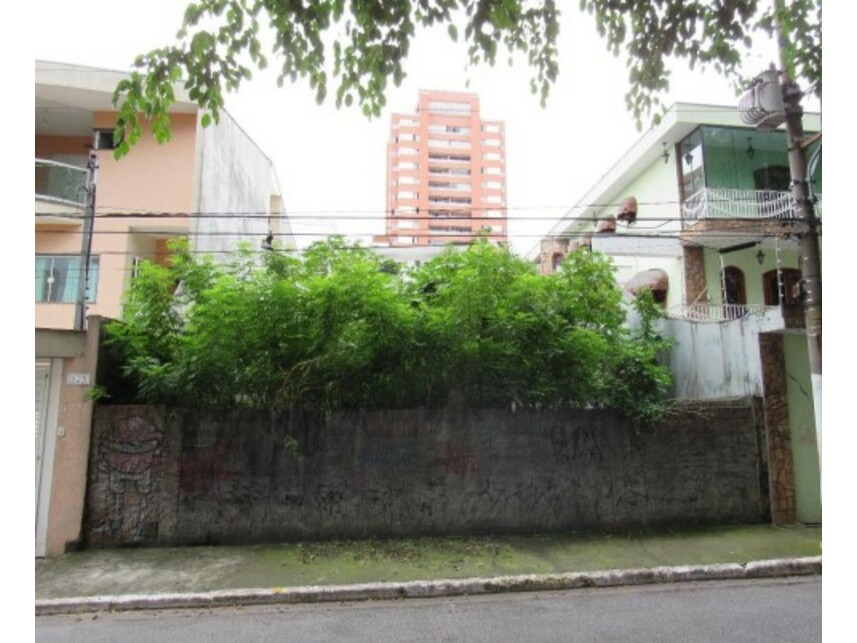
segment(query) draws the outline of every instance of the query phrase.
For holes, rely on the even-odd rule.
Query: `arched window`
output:
[[[746,298],[745,280],[743,270],[734,266],[726,266],[723,271],[723,299],[725,304],[739,304],[743,305],[747,303]]]
[[[775,269],[762,274],[765,305],[772,306],[780,305],[781,302],[786,305],[800,304],[800,290],[801,274],[799,270],[792,268],[781,268],[779,272]]]
[[[558,270],[564,259],[565,255],[561,253],[554,253],[552,257],[552,271],[555,272]]]

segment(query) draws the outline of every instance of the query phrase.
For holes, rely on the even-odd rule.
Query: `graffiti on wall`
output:
[[[598,435],[599,429],[592,425],[585,425],[568,430],[564,427],[552,427],[550,433],[550,440],[555,461],[562,464],[592,460],[602,462],[604,458]]]
[[[155,505],[152,501],[154,470],[160,463],[164,433],[144,418],[137,416],[129,416],[119,420],[101,435],[98,445],[98,471],[107,476],[107,491],[109,499],[106,523],[100,529],[114,535],[125,534],[135,541],[141,541],[147,537],[152,529],[157,529],[157,521],[152,509]]]
[[[362,469],[375,468],[384,468],[394,466],[408,466],[413,463],[417,447],[413,441],[403,441],[368,438],[358,456],[358,464]]]
[[[465,447],[457,447],[447,442],[444,447],[442,457],[436,462],[443,467],[445,474],[462,475],[475,473],[477,468],[475,457],[471,450]]]
[[[722,517],[751,522],[761,517],[759,465],[745,447],[756,439],[758,411],[733,405],[713,408],[700,425],[698,410],[632,442],[630,429],[612,415],[586,412],[547,412],[526,417],[493,411],[462,416],[452,411],[427,418],[444,430],[432,432],[409,428],[410,424],[428,421],[423,410],[338,415],[335,430],[300,429],[300,435],[314,441],[313,453],[287,454],[279,445],[285,431],[272,431],[270,413],[242,414],[224,422],[220,414],[177,414],[173,421],[169,410],[107,407],[96,416],[84,538],[96,545],[270,542],[294,539],[372,537],[423,534],[591,528],[670,524],[683,519],[718,524]],[[729,485],[711,483],[723,479],[724,462],[728,462]],[[709,425],[725,436],[712,443]]]

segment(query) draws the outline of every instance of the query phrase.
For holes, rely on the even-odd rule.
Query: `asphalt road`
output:
[[[822,592],[821,577],[746,581],[715,581],[669,585],[510,594],[458,598],[209,609],[104,613],[36,617],[35,641],[121,641],[125,642],[172,641],[212,643],[222,641],[419,641],[639,641],[726,642],[808,642],[821,640]]]

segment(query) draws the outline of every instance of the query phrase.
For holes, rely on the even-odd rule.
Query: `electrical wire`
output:
[[[322,214],[329,215],[333,218],[352,218],[385,217],[390,214],[388,210],[374,209],[339,209],[291,210],[281,213],[262,211],[183,211],[147,210],[118,205],[102,204],[97,207],[96,218],[133,218],[137,216],[200,218],[204,217],[217,218],[241,217],[246,218],[285,218],[290,219],[316,217]],[[568,215],[571,211],[592,208],[608,208],[620,206],[624,199],[616,201],[604,202],[578,203],[570,206],[566,204],[552,204],[505,206],[494,204],[479,205],[465,204],[460,205],[440,204],[430,204],[433,209],[465,212],[470,211],[499,210],[512,211],[563,210]],[[637,206],[679,206],[687,202],[677,199],[638,201]],[[708,204],[731,203],[735,199],[721,198],[708,198]],[[417,218],[430,215],[421,215],[399,214],[391,218]],[[37,211],[35,216],[57,216],[57,212]],[[557,216],[545,216],[541,217],[522,217],[527,219],[531,218],[555,220]],[[755,199],[746,199],[748,204],[756,203]]]
[[[491,238],[497,237],[562,239],[595,236],[606,236],[613,233],[614,238],[672,238],[679,239],[691,237],[698,238],[743,237],[748,235],[772,238],[794,233],[794,229],[806,225],[797,220],[790,220],[783,227],[783,231],[779,233],[763,230],[744,229],[734,230],[701,230],[685,229],[674,233],[660,232],[649,234],[642,232],[600,233],[590,231],[572,232],[550,235],[534,232],[483,232],[479,230],[463,231],[442,228],[437,230],[414,229],[400,230],[390,233],[369,230],[349,231],[345,233],[332,233],[327,230],[295,231],[288,233],[273,234],[275,238],[327,236],[362,237],[366,236],[447,237],[466,237],[474,239],[484,236]],[[103,230],[93,229],[92,236],[131,235],[158,235],[175,237],[214,238],[221,237],[264,238],[270,233],[266,231],[209,231],[179,232],[172,230],[160,230],[154,229],[142,231],[116,230]],[[39,235],[63,235],[78,238],[82,236],[83,232],[58,229],[39,230]],[[756,218],[742,221],[757,222]]]

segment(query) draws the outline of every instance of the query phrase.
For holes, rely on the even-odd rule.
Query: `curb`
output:
[[[733,580],[818,575],[822,573],[822,556],[733,563],[646,568],[638,569],[509,576],[429,581],[387,582],[332,586],[314,586],[283,588],[219,590],[210,592],[80,597],[35,600],[35,616],[79,613],[84,612],[193,608],[278,604],[289,604],[444,597],[497,593],[627,586],[712,580]]]

